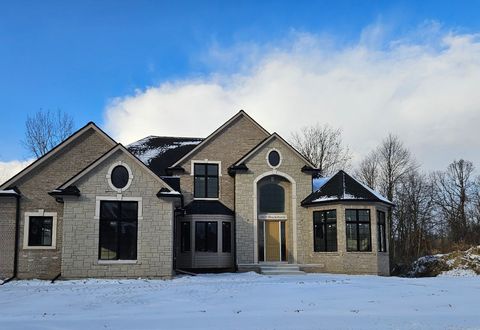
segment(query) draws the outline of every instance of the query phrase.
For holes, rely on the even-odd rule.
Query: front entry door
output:
[[[265,243],[266,261],[272,262],[276,262],[281,261],[281,255],[280,226],[280,221],[265,221]]]

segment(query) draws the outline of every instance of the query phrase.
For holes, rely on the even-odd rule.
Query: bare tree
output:
[[[435,189],[435,202],[439,209],[439,213],[443,216],[448,225],[452,242],[461,242],[469,241],[469,216],[474,208],[475,194],[473,177],[474,165],[469,161],[461,159],[450,164],[444,172],[437,172],[433,174]]]
[[[22,143],[27,150],[35,157],[41,157],[58,144],[72,134],[73,128],[73,118],[68,114],[59,110],[52,112],[49,110],[40,110],[32,116],[28,116],[25,125],[26,125],[25,138]]]
[[[371,151],[360,163],[357,170],[355,172],[356,177],[363,182],[373,189],[377,189],[379,182],[379,162],[378,155],[376,151]]]
[[[412,170],[402,178],[395,189],[396,201],[396,207],[394,210],[395,225],[392,229],[397,243],[395,245],[397,249],[396,254],[398,259],[404,262],[409,262],[431,251],[431,242],[435,224],[433,213],[434,209],[433,192],[432,194],[433,187],[427,175],[422,174],[415,170]]]
[[[342,137],[342,130],[334,128],[327,124],[322,125],[318,124],[302,128],[299,132],[293,132],[291,141],[294,147],[306,158],[320,170],[320,175],[325,176],[333,174],[337,171],[348,167],[351,159],[351,154],[349,148],[343,144]]]

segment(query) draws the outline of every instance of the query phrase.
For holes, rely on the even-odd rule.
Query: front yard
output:
[[[16,281],[0,286],[0,329],[235,329],[480,329],[480,277],[445,277],[414,279],[389,277],[336,275],[264,276],[253,273],[237,274],[205,275],[194,277],[181,277],[170,281],[152,280],[94,280],[60,281],[53,284],[43,281]]]

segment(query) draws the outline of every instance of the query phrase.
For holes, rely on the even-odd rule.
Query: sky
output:
[[[0,1],[0,104],[2,135],[0,146],[0,177],[8,177],[30,162],[31,157],[21,143],[26,118],[41,109],[60,110],[72,114],[76,129],[93,120],[121,143],[127,144],[148,135],[206,136],[239,110],[244,109],[270,132],[276,131],[288,139],[292,132],[314,123],[329,124],[342,129],[344,141],[353,152],[355,164],[389,133],[398,134],[425,170],[443,169],[454,159],[467,158],[480,167],[480,92],[480,1],[167,1]]]

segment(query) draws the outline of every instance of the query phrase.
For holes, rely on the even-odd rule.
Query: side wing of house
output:
[[[1,236],[6,235],[8,239],[2,240],[2,249],[0,249],[0,276],[6,278],[14,275],[15,256],[17,260],[17,277],[22,278],[42,278],[51,279],[61,272],[62,231],[63,221],[63,204],[57,202],[48,193],[117,144],[93,123],[89,123],[71,136],[44,156],[37,160],[24,170],[0,186],[0,226],[3,230]],[[10,191],[13,187],[18,190],[20,196],[14,198],[7,193],[1,193]],[[15,254],[15,236],[18,236],[17,245],[17,253]]]
[[[179,203],[180,195],[123,147],[119,145],[54,191],[55,195],[64,202],[62,277],[67,278],[102,277],[171,277],[173,270],[173,218],[175,203]]]

